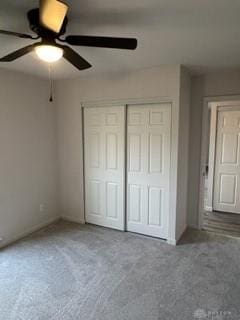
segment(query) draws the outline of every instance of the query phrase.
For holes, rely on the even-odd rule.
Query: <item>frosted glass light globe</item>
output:
[[[62,58],[63,54],[63,49],[60,48],[56,46],[48,45],[40,45],[35,48],[35,51],[38,57],[42,60],[46,62],[51,63],[56,62]]]

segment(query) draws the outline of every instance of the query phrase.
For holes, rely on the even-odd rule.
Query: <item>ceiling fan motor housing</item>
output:
[[[66,33],[66,29],[68,21],[68,19],[66,16],[65,18],[60,31],[61,32],[57,33],[57,34],[52,31],[41,26],[39,16],[39,8],[37,8],[29,11],[28,11],[27,15],[29,23],[30,29],[39,36],[46,39],[55,39],[62,35]]]

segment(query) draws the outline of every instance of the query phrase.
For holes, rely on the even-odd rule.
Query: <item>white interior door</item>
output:
[[[213,206],[214,210],[235,213],[240,213],[240,147],[240,110],[222,110],[220,109],[218,113],[217,124],[217,131],[216,148],[215,163],[214,186],[214,200]]]
[[[156,237],[164,238],[168,238],[169,202],[170,161],[171,131],[171,104],[162,104],[158,105],[146,105],[132,106],[128,107],[128,152],[127,197],[127,230]]]
[[[125,214],[125,196],[124,198],[125,189],[125,107],[93,108],[84,108],[84,115],[85,169],[85,210],[86,222],[107,227],[124,230],[125,224],[124,218]]]

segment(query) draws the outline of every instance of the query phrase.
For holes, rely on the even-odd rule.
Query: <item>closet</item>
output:
[[[171,150],[171,103],[100,107],[90,107],[84,108],[84,136],[85,214],[86,222],[102,226],[129,231],[166,239],[168,237],[169,213],[170,170]]]

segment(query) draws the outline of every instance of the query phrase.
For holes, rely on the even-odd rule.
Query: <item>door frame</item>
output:
[[[236,106],[240,106],[240,95],[230,95],[232,96],[227,96],[205,97],[203,101],[202,129],[201,144],[200,174],[199,184],[199,188],[198,225],[199,229],[202,229],[203,223],[203,216],[206,210],[213,211],[213,198],[214,178],[215,156],[216,137],[217,125],[217,116],[219,108],[223,107],[227,109]],[[208,166],[209,164],[208,177],[208,198],[206,208],[205,208],[204,203],[205,186],[206,166],[206,162],[208,150],[209,148]],[[209,119],[210,121],[210,129],[209,126]]]
[[[85,157],[84,144],[84,108],[101,107],[126,106],[126,111],[128,106],[149,104],[156,104],[167,103],[171,104],[171,137],[170,160],[170,186],[169,209],[168,230],[168,234],[167,241],[169,244],[176,245],[177,241],[175,238],[176,207],[176,199],[172,199],[176,193],[176,182],[175,182],[177,178],[175,173],[176,163],[177,159],[173,156],[176,153],[174,149],[176,148],[176,141],[178,141],[178,137],[175,136],[174,133],[178,133],[178,113],[174,114],[173,110],[177,108],[178,103],[176,99],[168,97],[156,97],[152,98],[136,98],[113,100],[86,101],[82,101],[80,104],[82,111],[82,134],[83,156],[82,158],[83,162],[83,192],[84,200],[83,198],[84,208],[84,218],[85,216],[85,172],[84,161]],[[126,205],[127,197],[126,199],[127,167],[125,162],[125,212],[126,210]],[[127,128],[127,119],[125,116],[125,153],[127,157],[127,147],[126,142],[127,136],[126,132]],[[125,222],[125,232],[126,230],[126,220]]]

